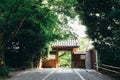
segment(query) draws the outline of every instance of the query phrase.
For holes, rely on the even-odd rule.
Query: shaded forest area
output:
[[[77,4],[76,11],[79,13],[80,17],[80,18],[83,24],[86,25],[87,29],[86,33],[88,34],[88,37],[92,39],[94,47],[95,47],[98,52],[98,53],[100,64],[105,64],[109,65],[116,66],[120,67],[120,47],[119,43],[120,39],[120,8],[120,1],[118,0],[110,0],[106,1],[102,0],[77,0],[78,2],[78,6]]]
[[[56,1],[50,0],[13,0],[0,0],[0,53],[0,75],[6,75],[7,71],[5,67],[7,66],[16,68],[19,67],[24,69],[34,67],[36,67],[38,62],[42,55],[43,56],[47,56],[50,50],[50,43],[55,41],[58,40],[76,37],[76,36],[72,31],[71,33],[72,28],[68,27],[67,23],[68,21],[68,17],[70,17],[70,19],[74,19],[75,15],[79,15],[80,22],[85,25],[87,29],[86,33],[88,36],[93,42],[94,47],[95,47],[98,52],[99,58],[99,63],[102,64],[106,64],[108,65],[120,67],[120,42],[119,44],[120,38],[120,1],[118,0],[106,0],[108,1],[102,0],[54,0]]]

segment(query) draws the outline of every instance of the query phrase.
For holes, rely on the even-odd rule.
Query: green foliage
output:
[[[101,63],[109,64],[109,65],[120,66],[119,60],[120,59],[116,57],[118,56],[120,57],[119,53],[118,53],[120,50],[120,48],[118,44],[119,44],[119,41],[118,41],[120,37],[119,35],[120,25],[120,7],[119,9],[120,5],[119,0],[106,0],[108,1],[100,0],[76,0],[78,1],[78,5],[76,6],[76,10],[79,14],[83,24],[87,26],[87,32],[86,32],[89,36],[94,42],[94,45],[96,49],[97,49],[99,54],[101,57]],[[111,60],[112,62],[110,64],[109,63]],[[116,63],[117,61],[117,65]]]
[[[0,65],[0,76],[7,76],[8,78],[9,74],[9,71],[7,67],[5,65],[1,64]]]
[[[71,52],[65,51],[60,51],[59,54],[59,61],[58,59],[59,63],[59,67],[71,67]]]
[[[114,39],[113,45],[117,48],[115,49],[120,49],[120,45],[119,47],[120,43],[119,44],[120,39],[120,26],[118,29],[113,32],[113,41]]]
[[[50,6],[46,6],[49,4],[44,4],[42,1],[38,0],[5,0],[0,2],[0,28],[1,30],[4,34],[3,43],[5,51],[5,58],[6,64],[12,67],[22,67],[24,68],[32,66],[32,65],[37,62],[32,62],[36,59],[40,60],[39,59],[40,57],[38,56],[46,55],[48,51],[49,44],[57,39],[62,39],[67,38],[72,35],[73,36],[68,27],[64,27],[66,26],[64,22],[64,20],[58,18],[58,16],[56,10],[50,8]],[[52,5],[54,6],[53,3]]]
[[[47,0],[47,3],[46,3],[48,7],[50,7],[51,10],[55,11],[56,15],[57,14],[60,21],[64,28],[65,31],[65,28],[69,28],[69,25],[67,24],[70,19],[74,19],[75,18],[77,14],[75,10],[75,6],[77,3],[77,1],[75,0]],[[66,31],[65,32],[68,34]]]
[[[7,77],[0,77],[0,80],[7,80]]]
[[[80,45],[79,50],[82,51],[86,51],[91,48],[93,48],[92,42],[89,38],[85,37],[81,37],[79,41],[80,43]]]
[[[75,6],[77,3],[77,1],[75,0],[53,0],[55,1],[51,0],[48,0],[48,6],[52,7],[50,8],[54,10],[55,10],[57,14],[60,14],[64,16],[63,18],[66,16],[68,16],[72,18],[73,18],[77,15],[75,11],[74,10]],[[62,17],[61,16],[61,18],[62,18]]]

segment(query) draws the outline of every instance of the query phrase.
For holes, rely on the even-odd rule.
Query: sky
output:
[[[79,18],[78,20],[77,16],[75,20],[69,20],[68,25],[72,27],[73,28],[73,32],[74,32],[80,37],[78,38],[82,37],[85,37],[86,36],[85,31],[86,31],[86,27],[80,23]]]
[[[73,30],[78,35],[78,39],[80,39],[81,40],[82,37],[86,37],[88,35],[85,32],[86,31],[86,26],[82,25],[77,17],[76,18],[75,20],[69,20],[68,25],[71,26],[73,28]],[[88,47],[84,49],[88,49],[89,50],[89,49],[95,48],[93,46],[92,43],[94,42],[89,39],[88,38],[84,39],[84,43],[86,43],[87,42],[87,44],[80,43],[82,48],[81,49],[84,48],[84,45],[85,47]],[[83,46],[83,47],[82,46]]]

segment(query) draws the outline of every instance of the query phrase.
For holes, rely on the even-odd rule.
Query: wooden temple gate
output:
[[[92,69],[96,69],[97,58],[96,51],[97,50],[92,49],[87,51],[81,52],[82,51],[78,51],[79,46],[80,47],[79,43],[77,39],[71,39],[73,40],[68,40],[56,42],[53,44],[52,44],[51,48],[52,46],[52,51],[50,52],[50,56],[48,60],[43,62],[43,68],[55,68],[59,67],[58,64],[58,56],[59,58],[58,53],[60,51],[70,51],[71,53],[71,67],[74,68],[85,68]]]
[[[43,63],[43,67],[49,67],[54,68],[58,67],[58,52],[61,51],[70,51],[71,53],[71,67],[74,67],[75,63],[76,58],[75,60],[74,57],[74,52],[76,52],[80,46],[78,40],[76,39],[71,39],[73,40],[69,40],[56,42],[53,44],[52,44],[51,48],[52,46],[52,50],[50,54],[50,59],[47,61]]]

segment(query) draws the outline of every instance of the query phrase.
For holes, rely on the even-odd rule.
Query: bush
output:
[[[9,76],[9,70],[4,64],[0,64],[0,76]]]
[[[30,60],[26,61],[25,61],[24,65],[21,67],[23,70],[28,69],[33,67],[33,62]]]

